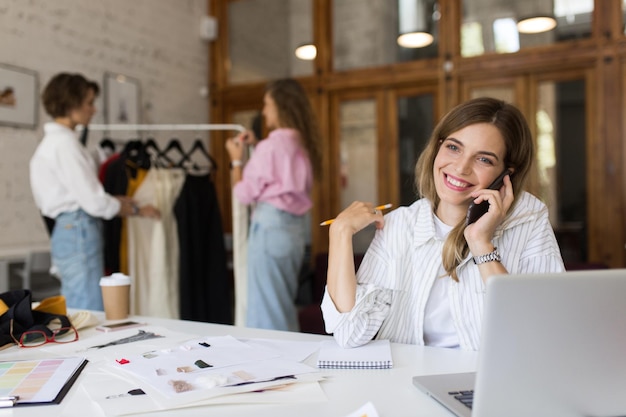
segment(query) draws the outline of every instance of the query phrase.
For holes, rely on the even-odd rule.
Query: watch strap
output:
[[[501,262],[501,257],[496,247],[492,252],[482,255],[473,257],[473,260],[476,265],[479,265],[488,262],[495,262],[493,261]]]

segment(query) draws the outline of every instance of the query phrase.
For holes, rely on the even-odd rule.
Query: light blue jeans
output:
[[[103,303],[99,281],[103,273],[103,244],[101,220],[93,217],[81,210],[61,214],[56,218],[56,222],[51,239],[51,253],[54,264],[58,269],[61,280],[61,293],[65,296],[67,308],[103,310]]]
[[[291,331],[299,331],[298,317],[295,303],[298,287],[298,279],[305,249],[307,217],[294,215],[276,208],[266,203],[259,203],[254,210],[250,227],[248,243],[248,296],[246,325],[250,327]]]

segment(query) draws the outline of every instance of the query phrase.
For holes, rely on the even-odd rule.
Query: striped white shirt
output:
[[[434,216],[428,199],[420,199],[408,207],[401,207],[386,215],[384,228],[378,230],[358,270],[356,302],[352,310],[346,313],[339,313],[326,291],[321,305],[327,333],[333,333],[340,346],[349,347],[363,345],[373,338],[388,339],[393,342],[424,345],[424,313],[431,289],[440,270],[443,241],[436,236]],[[501,255],[503,265],[509,273],[535,273],[564,272],[564,267],[559,248],[549,221],[547,206],[529,193],[524,192],[511,212],[495,232],[492,242]],[[448,279],[448,301],[461,349],[479,350],[485,287],[478,268],[473,262],[471,253],[458,267],[459,283]]]

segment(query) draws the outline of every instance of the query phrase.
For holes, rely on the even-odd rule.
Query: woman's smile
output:
[[[471,187],[474,185],[472,184],[462,180],[457,177],[454,177],[449,174],[444,173],[445,183],[447,187],[457,191],[466,191],[466,189]]]

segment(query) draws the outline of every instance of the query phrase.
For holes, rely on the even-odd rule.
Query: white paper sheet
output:
[[[268,339],[244,339],[241,340],[253,347],[273,350],[285,358],[300,362],[302,362],[320,349],[321,342],[311,342],[286,340]]]
[[[112,372],[123,372],[143,383],[142,387],[143,391],[151,390],[154,401],[163,407],[186,404],[236,392],[249,391],[263,387],[254,388],[249,384],[263,382],[272,386],[295,381],[301,374],[318,373],[317,369],[302,363],[281,357],[277,352],[269,349],[259,349],[229,336],[192,339],[172,348],[147,351],[137,355],[126,355],[124,363],[109,360],[107,365]]]
[[[90,399],[100,407],[105,415],[112,416],[128,415],[168,409],[204,406],[213,404],[278,403],[310,403],[327,401],[327,398],[317,381],[323,379],[322,375],[318,373],[302,375],[296,380],[287,385],[277,382],[273,383],[257,384],[230,388],[231,392],[223,391],[221,395],[205,400],[184,404],[164,404],[156,400],[156,395],[150,389],[146,389],[147,395],[131,396],[126,394],[130,391],[140,387],[142,383],[134,379],[101,371],[95,371],[85,377],[81,385],[82,390],[87,394]]]
[[[373,404],[369,402],[364,405],[354,412],[346,416],[347,417],[379,417],[379,415]]]

